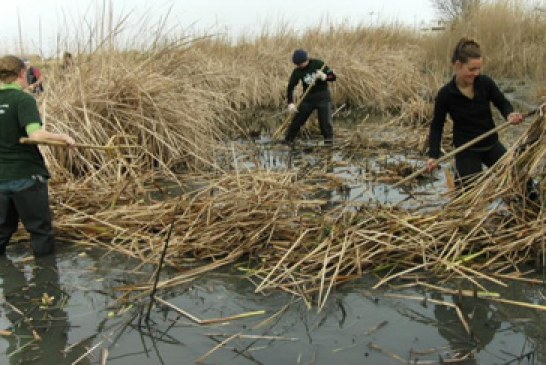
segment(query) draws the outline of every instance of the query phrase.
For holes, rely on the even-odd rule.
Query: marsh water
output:
[[[28,243],[23,240],[8,246],[7,257],[0,257],[0,364],[117,364],[299,364],[546,364],[546,314],[540,310],[484,299],[446,295],[413,287],[402,281],[378,291],[369,290],[379,279],[371,274],[337,288],[322,311],[280,290],[260,295],[254,292],[256,285],[245,276],[245,262],[204,275],[196,281],[156,294],[185,313],[156,302],[147,318],[148,296],[124,303],[115,300],[123,294],[123,287],[150,282],[155,269],[118,253],[61,242],[55,255],[35,260],[29,253]],[[332,203],[373,198],[383,202],[413,204],[415,199],[425,199],[418,203],[440,206],[446,199],[440,194],[446,190],[443,174],[424,182],[411,199],[402,191],[389,188],[389,184],[375,184],[371,187],[361,183],[360,167],[335,163],[344,159],[336,151],[325,155],[309,149],[272,151],[262,147],[259,161],[269,168],[286,168],[289,163],[313,165],[329,162],[329,171],[350,182],[346,191],[324,191],[324,197]],[[528,281],[507,281],[508,287],[487,285],[488,290],[515,301],[545,305],[546,301],[544,279],[539,269]],[[468,334],[454,308],[438,302],[457,303],[467,319],[472,335]],[[239,319],[202,324],[195,320],[230,317],[240,314],[252,314]],[[407,158],[403,156],[384,156],[375,160],[376,164]],[[162,272],[163,279],[176,274],[176,270],[166,267]],[[458,290],[459,282],[437,283]],[[464,360],[452,362],[465,354],[472,354]],[[252,164],[242,158],[240,163]]]
[[[371,275],[338,288],[321,312],[283,292],[271,292],[266,295],[254,293],[254,286],[236,266],[205,275],[193,283],[158,294],[165,300],[199,319],[220,318],[257,311],[265,313],[223,323],[202,325],[160,304],[153,308],[149,320],[145,319],[147,310],[146,299],[139,305],[113,305],[120,286],[147,281],[153,270],[123,256],[98,250],[86,250],[70,245],[60,245],[58,252],[49,260],[36,262],[28,259],[28,249],[21,244],[9,248],[7,258],[1,258],[1,287],[3,295],[0,318],[0,329],[14,332],[0,337],[0,364],[100,364],[101,353],[108,349],[106,364],[192,364],[235,334],[240,334],[202,360],[204,364],[439,364],[446,359],[471,351],[475,358],[457,362],[463,364],[546,364],[546,319],[543,312],[481,299],[463,298],[461,306],[468,316],[474,336],[467,335],[454,309],[420,300],[387,297],[389,293],[452,302],[458,298],[412,289],[393,288],[378,293],[368,290],[378,280]],[[544,285],[511,282],[508,288],[487,287],[506,298],[531,303],[544,303]],[[91,356],[75,362],[90,350]],[[48,304],[45,295],[55,298]],[[42,338],[36,339],[33,330]]]

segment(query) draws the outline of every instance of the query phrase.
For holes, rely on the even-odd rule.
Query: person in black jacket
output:
[[[334,136],[332,122],[332,112],[331,95],[327,83],[336,80],[336,76],[332,70],[328,68],[322,60],[310,58],[305,50],[301,49],[296,49],[293,54],[292,60],[296,67],[291,74],[288,85],[287,92],[288,109],[295,114],[285,136],[284,143],[292,143],[297,135],[300,129],[305,123],[313,111],[317,109],[319,123],[321,132],[324,138],[325,144],[332,144]],[[301,80],[304,91],[304,94],[308,87],[312,87],[297,108],[294,102],[294,90]]]
[[[512,124],[520,124],[524,119],[521,113],[515,112],[513,107],[490,77],[481,74],[483,62],[480,47],[474,40],[463,38],[456,45],[451,59],[455,74],[451,80],[439,90],[435,102],[433,118],[430,128],[429,141],[429,158],[427,162],[429,172],[437,168],[443,129],[447,113],[453,121],[453,145],[458,147],[490,130],[495,128],[490,104],[493,103],[505,119]],[[455,156],[455,163],[459,181],[463,186],[468,185],[468,180],[473,176],[482,171],[482,164],[490,167],[504,155],[506,149],[500,141],[497,132],[467,149],[462,151]]]

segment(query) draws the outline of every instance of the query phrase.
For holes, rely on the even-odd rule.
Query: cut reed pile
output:
[[[320,309],[334,285],[348,279],[359,277],[364,270],[371,270],[379,275],[382,268],[381,278],[375,286],[379,287],[396,278],[402,278],[411,273],[433,272],[437,278],[462,277],[483,289],[486,282],[503,284],[496,276],[509,272],[518,274],[519,264],[535,261],[544,263],[545,248],[545,190],[544,177],[546,170],[546,126],[543,105],[541,114],[501,161],[476,181],[474,186],[440,211],[432,214],[419,214],[382,207],[363,206],[356,212],[348,214],[329,212],[324,221],[328,225],[330,236],[325,235],[318,239],[311,228],[305,229],[291,245],[285,248],[277,247],[273,268],[263,266],[257,291],[279,287],[304,296],[314,294]],[[536,191],[540,197],[528,199],[531,192],[528,182],[530,178],[537,182]],[[304,244],[309,237],[317,243],[310,248]]]
[[[518,265],[545,254],[545,201],[526,202],[525,182],[532,176],[540,183],[539,189],[544,198],[545,149],[544,136],[546,128],[542,114],[521,139],[497,165],[479,178],[475,186],[440,211],[423,214],[381,205],[349,202],[330,210],[324,209],[327,202],[312,198],[319,189],[334,189],[340,182],[327,174],[315,172],[302,176],[286,172],[236,170],[214,179],[209,178],[208,185],[197,192],[159,201],[143,200],[144,196],[132,196],[129,188],[116,195],[108,189],[100,190],[95,187],[71,189],[66,185],[54,188],[59,235],[96,245],[100,244],[150,263],[157,262],[168,226],[173,219],[175,228],[165,262],[169,265],[180,269],[180,274],[159,284],[162,289],[186,282],[207,271],[246,258],[248,276],[256,283],[256,292],[264,292],[279,289],[301,296],[309,303],[322,307],[336,285],[372,272],[381,278],[374,287],[380,287],[397,278],[403,278],[410,274],[433,273],[438,278],[462,277],[484,289],[488,282],[503,284],[496,275],[518,272]],[[121,288],[130,292],[147,290],[150,286],[144,285]],[[106,206],[100,202],[112,200],[114,196],[126,204]],[[94,193],[95,202],[89,202],[88,195]]]

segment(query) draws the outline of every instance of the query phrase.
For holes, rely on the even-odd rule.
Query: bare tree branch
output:
[[[465,18],[476,8],[480,6],[482,0],[431,0],[432,5],[435,9],[441,18],[446,21],[453,21],[460,20]]]

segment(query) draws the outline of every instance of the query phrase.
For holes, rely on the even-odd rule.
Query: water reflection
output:
[[[85,352],[75,350],[65,355],[64,351],[67,347],[67,341],[70,324],[63,306],[68,298],[66,294],[60,287],[56,256],[50,255],[36,258],[29,271],[25,271],[24,265],[14,263],[5,256],[0,257],[0,276],[2,280],[1,288],[5,298],[6,317],[11,323],[12,334],[4,337],[8,342],[6,354],[10,364],[57,364],[72,363]],[[88,360],[83,360],[78,364],[89,364]]]
[[[502,321],[497,318],[495,309],[488,302],[470,297],[457,297],[453,296],[451,301],[459,308],[460,312],[468,326],[470,333],[468,333],[463,321],[457,312],[456,308],[443,305],[435,305],[434,310],[434,315],[437,320],[438,333],[449,342],[451,349],[459,354],[467,354],[471,352],[478,354],[485,349],[490,342],[494,339],[495,335],[501,326]],[[479,364],[472,357],[464,363],[467,364]],[[434,299],[443,300],[441,295],[435,293],[430,296]]]
[[[241,274],[250,266],[247,262],[204,275],[187,287],[161,292],[161,297],[199,318],[216,318],[265,309],[265,315],[209,326],[200,326],[161,305],[154,308],[149,328],[137,326],[138,321],[131,318],[131,312],[113,317],[108,314],[123,308],[104,309],[115,295],[115,287],[145,281],[153,271],[144,272],[140,266],[121,255],[105,255],[97,249],[93,254],[83,255],[73,251],[66,251],[36,262],[17,259],[0,258],[0,290],[9,304],[1,303],[0,329],[14,331],[13,335],[0,338],[0,364],[70,364],[87,350],[99,345],[90,359],[79,363],[98,364],[98,353],[101,348],[109,348],[108,363],[119,365],[191,363],[234,334],[257,335],[254,339],[234,339],[207,358],[208,364],[334,364],[397,364],[401,362],[373,349],[371,344],[402,357],[430,363],[438,360],[438,354],[446,360],[455,358],[455,353],[475,353],[475,359],[458,364],[504,364],[537,348],[535,362],[522,358],[521,364],[544,364],[544,312],[473,298],[462,298],[459,304],[472,331],[472,337],[467,333],[454,309],[447,306],[424,305],[418,301],[386,299],[376,292],[372,298],[361,294],[377,282],[373,277],[364,278],[333,290],[323,310],[317,313],[317,307],[309,309],[303,302],[282,291],[259,294],[255,293],[255,285]],[[532,303],[544,304],[543,287],[511,283],[510,288],[488,288],[505,298]],[[448,303],[457,302],[458,298],[421,291],[407,290],[406,295],[429,296]],[[55,297],[51,304],[42,302],[44,292],[50,297]],[[177,275],[179,271],[165,269],[165,277]],[[281,336],[285,340],[267,340],[260,336]],[[43,340],[34,341],[33,328]],[[18,311],[22,312],[30,321],[25,321]],[[67,305],[60,304],[70,295]]]

